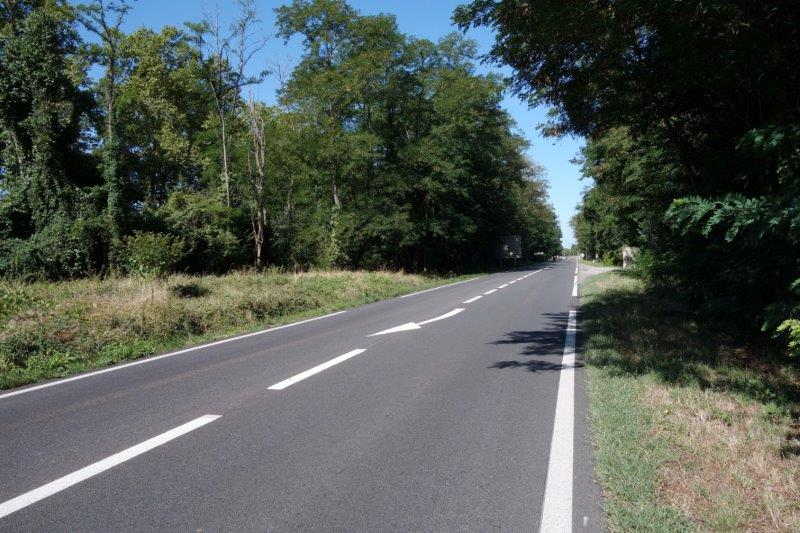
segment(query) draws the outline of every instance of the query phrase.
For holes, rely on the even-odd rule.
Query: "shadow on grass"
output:
[[[691,386],[731,393],[766,404],[772,404],[796,417],[800,415],[800,369],[786,358],[777,355],[766,345],[761,345],[725,331],[724,325],[705,322],[672,295],[645,290],[629,282],[635,288],[607,288],[599,294],[590,294],[581,307],[579,322],[591,353],[588,365],[605,368],[615,375],[633,375],[654,374],[665,382],[678,385]],[[623,279],[632,277],[631,273],[615,272]]]

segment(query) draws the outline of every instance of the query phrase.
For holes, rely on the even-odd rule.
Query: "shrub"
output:
[[[0,243],[0,275],[30,280],[54,280],[75,278],[100,272],[104,264],[109,238],[106,226],[100,218],[80,218],[73,221],[59,215],[47,226],[27,239],[8,239]]]
[[[212,196],[197,193],[175,192],[169,198],[167,202],[159,211],[171,233],[179,236],[184,243],[184,253],[178,266],[183,270],[201,273],[213,272],[218,273],[226,272],[233,267],[247,264],[249,257],[248,239],[249,223],[241,210],[228,207]]]
[[[603,264],[610,266],[618,266],[622,264],[621,258],[621,254],[616,251],[607,251],[603,252],[601,260]]]
[[[146,232],[138,232],[126,239],[125,250],[126,261],[129,272],[143,276],[163,277],[173,270],[178,263],[183,259],[184,251],[184,243],[180,240],[166,234]]]

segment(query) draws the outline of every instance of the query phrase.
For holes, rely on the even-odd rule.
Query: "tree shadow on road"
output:
[[[535,357],[534,359],[526,359],[498,361],[489,367],[494,369],[523,368],[533,372],[559,371],[568,367],[573,368],[582,367],[583,363],[577,363],[573,366],[564,366],[559,362],[563,352],[568,313],[545,313],[546,323],[542,329],[527,331],[514,331],[507,333],[505,338],[492,342],[493,345],[521,345],[520,356]],[[550,358],[552,360],[542,359],[544,357]]]

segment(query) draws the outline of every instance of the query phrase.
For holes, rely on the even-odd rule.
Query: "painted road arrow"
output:
[[[410,322],[384,330],[370,335],[368,336],[376,336],[399,332],[421,329],[421,326],[428,324],[454,316],[464,311],[464,308],[456,308],[449,312],[434,318],[423,321],[418,323],[414,322]]]

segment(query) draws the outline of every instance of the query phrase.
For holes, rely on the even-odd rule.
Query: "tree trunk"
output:
[[[334,204],[334,206],[338,209],[342,208],[341,207],[341,203],[340,201],[338,188],[336,178],[334,177],[332,181],[332,196]]]
[[[255,266],[260,269],[265,265],[264,249],[264,244],[266,240],[267,222],[267,216],[266,209],[262,208],[258,208],[254,214],[252,220],[252,229],[254,242],[255,260]]]
[[[104,142],[103,165],[103,177],[107,192],[107,202],[106,207],[111,226],[110,231],[113,244],[119,246],[122,236],[123,202],[121,181],[119,177],[118,158],[119,147],[115,131],[115,123],[116,69],[117,54],[115,49],[110,46],[110,54],[108,60],[107,84],[105,92],[106,100],[106,138]]]
[[[225,121],[224,110],[220,108],[219,110],[222,152],[222,165],[223,183],[225,191],[226,201],[227,207],[231,207],[230,180],[228,165],[227,140],[226,125]]]

